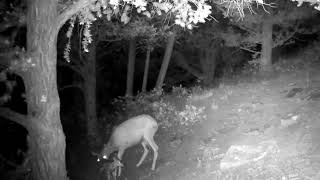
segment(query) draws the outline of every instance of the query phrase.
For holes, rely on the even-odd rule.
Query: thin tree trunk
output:
[[[272,22],[269,22],[267,21],[263,23],[262,32],[262,45],[261,64],[261,68],[262,72],[268,72],[272,71],[272,47],[273,39],[272,41],[273,26]]]
[[[150,59],[151,48],[149,44],[147,48],[146,57],[144,71],[143,79],[142,88],[142,92],[146,92],[146,91],[148,76],[149,67]]]
[[[200,58],[201,68],[202,66],[202,71],[204,75],[204,79],[203,80],[204,84],[208,86],[212,84],[214,79],[215,70],[216,66],[216,60],[218,53],[218,48],[216,45],[215,47],[206,49],[204,49],[202,53],[202,57]]]
[[[163,86],[164,78],[165,78],[168,67],[171,57],[174,45],[176,34],[174,31],[173,33],[171,33],[168,39],[168,41],[167,43],[164,57],[159,74],[157,80],[156,84],[156,88],[161,88]]]
[[[28,135],[28,143],[30,159],[30,164],[32,172],[32,179],[37,180],[67,180],[65,160],[65,138],[60,119],[60,102],[57,89],[57,79],[56,65],[57,57],[56,46],[58,30],[51,23],[56,21],[58,0],[28,0],[27,27],[27,51],[31,58],[31,63],[34,64],[23,76],[26,90],[26,97],[28,108],[28,118],[29,122]]]
[[[87,126],[87,136],[89,144],[90,147],[93,148],[97,145],[101,143],[98,134],[98,124],[96,110],[96,52],[97,40],[95,40],[89,47],[89,51],[86,57],[85,61],[84,72],[86,72],[87,73],[83,75],[84,83],[84,97],[86,116]]]
[[[134,75],[135,64],[136,48],[136,40],[135,38],[131,38],[129,44],[129,55],[128,59],[127,74],[126,92],[126,96],[132,96],[133,94]]]

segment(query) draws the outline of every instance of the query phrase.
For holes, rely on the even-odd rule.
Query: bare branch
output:
[[[185,62],[184,58],[185,59],[181,53],[177,52],[175,52],[174,55],[176,61],[175,61],[178,66],[184,69],[191,74],[199,79],[203,79],[204,75],[198,70],[190,65],[186,62]]]
[[[114,42],[123,40],[123,38],[119,38],[109,39],[106,38],[104,39],[99,40],[102,42]]]
[[[0,24],[0,32],[2,32],[8,29],[9,28],[17,26],[25,25],[23,24],[18,21],[6,21],[1,23]]]
[[[79,0],[76,2],[74,2],[62,11],[59,15],[57,19],[56,25],[57,23],[57,29],[59,29],[63,26],[65,22],[71,18],[71,17],[77,13],[82,9],[88,6],[88,5],[93,2],[90,0]]]
[[[58,66],[61,66],[66,67],[72,70],[77,73],[78,73],[78,75],[82,77],[83,73],[84,74],[82,70],[78,65],[69,63],[65,61],[58,61]]]
[[[83,91],[83,87],[81,83],[76,83],[74,84],[67,85],[60,87],[59,86],[59,91],[62,91],[69,88],[77,88],[81,90],[82,91]]]
[[[97,69],[97,72],[99,72],[109,67],[106,65],[103,66],[99,66]]]
[[[253,53],[257,53],[260,54],[262,52],[258,51],[255,51],[251,49],[244,47],[240,47],[240,49]]]
[[[251,34],[259,34],[256,32],[258,31],[252,28],[247,27],[244,25],[240,23],[238,24],[240,25],[236,26],[243,30],[249,32]]]
[[[7,165],[17,168],[21,165],[15,163],[15,162],[9,160],[2,155],[0,153],[0,160],[6,164],[9,164]]]
[[[282,45],[287,41],[293,37],[298,30],[296,28],[295,30],[287,34],[285,38],[281,39],[278,39],[278,41],[274,41],[273,45],[271,46],[274,48],[278,46],[281,46]]]
[[[29,161],[29,157],[26,157],[26,158],[22,164],[18,164],[14,162],[9,160],[2,155],[0,153],[0,161],[4,162],[6,164],[15,168],[14,170],[10,170],[6,173],[5,177],[17,177],[21,176],[21,177],[25,175],[30,173],[31,171],[31,169],[26,167],[27,162]]]
[[[2,108],[1,106],[0,111],[0,116],[4,118],[15,122],[25,127],[26,129],[28,126],[27,119],[27,115],[24,115],[17,112],[10,110],[12,109],[6,108]]]

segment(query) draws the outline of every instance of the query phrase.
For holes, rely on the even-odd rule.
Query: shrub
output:
[[[142,114],[149,114],[153,116],[158,122],[161,128],[163,128],[169,131],[174,131],[174,133],[180,133],[185,134],[191,131],[193,126],[197,123],[206,118],[204,114],[204,107],[197,107],[192,105],[188,99],[191,95],[190,96],[190,91],[180,86],[181,87],[174,87],[171,94],[165,95],[162,89],[153,90],[149,93],[143,93],[139,94],[135,97],[120,97],[114,100],[113,105],[117,108],[115,113],[118,118],[124,120],[130,117]],[[181,108],[177,108],[176,99],[180,99],[184,100],[184,104]],[[175,98],[175,101],[172,103],[169,101]]]

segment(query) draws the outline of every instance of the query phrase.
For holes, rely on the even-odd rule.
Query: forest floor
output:
[[[117,179],[138,180],[150,179],[155,180],[180,180],[184,179],[203,180],[251,180],[264,180],[268,179],[287,180],[320,179],[320,64],[311,67],[285,71],[281,69],[268,78],[262,78],[245,76],[223,82],[216,88],[208,90],[202,94],[194,95],[192,102],[194,106],[205,107],[206,119],[193,127],[193,133],[179,137],[167,137],[166,132],[160,128],[154,139],[159,146],[159,155],[156,171],[151,171],[152,150],[141,167],[134,167],[142,154],[142,147],[138,146],[127,150],[123,159],[125,163],[122,176]]]

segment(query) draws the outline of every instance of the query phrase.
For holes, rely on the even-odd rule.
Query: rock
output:
[[[231,168],[235,168],[243,165],[248,164],[259,161],[260,160],[264,158],[269,154],[273,153],[277,153],[279,150],[276,141],[272,140],[267,140],[269,141],[263,141],[255,146],[253,145],[232,145],[228,150],[223,159],[221,160],[220,165],[220,169],[223,170],[227,170]]]

